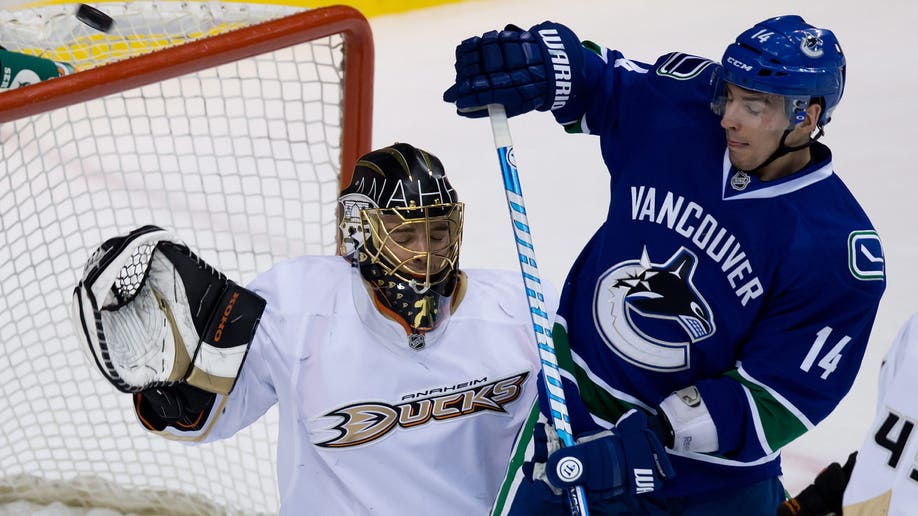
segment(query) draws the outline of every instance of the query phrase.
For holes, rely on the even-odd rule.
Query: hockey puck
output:
[[[100,10],[86,4],[79,4],[78,8],[75,14],[76,18],[90,27],[102,32],[109,32],[114,22],[112,18]]]

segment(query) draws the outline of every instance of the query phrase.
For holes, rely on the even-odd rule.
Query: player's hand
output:
[[[207,421],[207,416],[216,400],[216,394],[205,391],[186,383],[177,383],[170,386],[161,386],[145,390],[134,394],[134,408],[139,420],[148,430],[161,431],[170,426],[186,431],[199,431]]]
[[[844,466],[836,462],[829,465],[818,474],[813,483],[802,490],[797,496],[786,501],[779,506],[777,512],[777,516],[818,516],[841,515],[844,492],[851,475],[856,458],[857,452],[850,454]]]
[[[534,110],[547,111],[561,108],[582,88],[583,60],[582,47],[576,35],[564,25],[545,21],[527,31],[509,24],[502,32],[490,31],[479,37],[472,37],[460,43],[456,49],[456,81],[443,95],[444,101],[455,104],[460,115],[472,118],[488,116],[486,105],[491,104],[502,104],[510,117]]]
[[[547,480],[555,487],[566,488],[581,484],[590,495],[606,498],[623,495],[630,496],[654,492],[660,489],[664,479],[673,478],[675,474],[663,446],[658,438],[647,426],[646,415],[638,410],[631,410],[622,416],[611,431],[605,431],[579,438],[574,446],[559,449],[549,456],[546,467]]]

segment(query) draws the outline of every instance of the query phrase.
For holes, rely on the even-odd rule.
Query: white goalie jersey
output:
[[[858,453],[852,475],[844,495],[844,516],[860,516],[886,514],[893,516],[915,515],[918,508],[918,412],[918,378],[914,373],[918,368],[918,314],[914,314],[901,330],[886,355],[880,371],[880,383],[876,417]]]
[[[229,437],[264,414],[276,402],[279,408],[278,477],[282,514],[302,513],[338,515],[388,514],[487,514],[506,471],[511,445],[536,396],[536,377],[540,362],[520,276],[506,271],[468,270],[465,296],[444,327],[428,334],[425,348],[410,349],[404,329],[379,314],[353,268],[341,257],[303,257],[278,264],[248,286],[268,303],[234,390],[225,400],[219,398],[209,417],[216,419],[203,441]],[[169,428],[176,437],[191,437]],[[553,314],[557,302],[546,303]]]

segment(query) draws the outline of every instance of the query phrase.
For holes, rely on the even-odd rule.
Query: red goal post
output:
[[[353,8],[337,6],[307,10],[287,5],[141,0],[92,4],[115,19],[110,33],[99,33],[75,20],[76,2],[0,12],[0,44],[9,50],[73,64],[77,72],[0,93],[0,414],[0,513],[5,504],[65,504],[137,513],[228,514],[278,513],[275,464],[277,408],[229,440],[192,447],[146,433],[134,417],[130,397],[116,391],[84,356],[69,321],[71,293],[91,252],[104,240],[149,222],[169,228],[203,258],[242,284],[280,260],[304,254],[334,254],[337,250],[337,194],[348,181],[358,156],[370,150],[374,60],[372,34],[367,20]]]

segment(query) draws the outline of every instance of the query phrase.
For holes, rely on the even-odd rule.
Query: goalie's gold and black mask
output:
[[[407,144],[397,143],[391,146],[367,153],[358,161],[351,181],[339,197],[341,240],[340,253],[359,269],[361,276],[371,288],[376,306],[381,312],[402,325],[413,348],[425,346],[425,334],[442,324],[449,315],[451,297],[456,291],[459,274],[457,267],[463,226],[463,209],[438,157]]]

